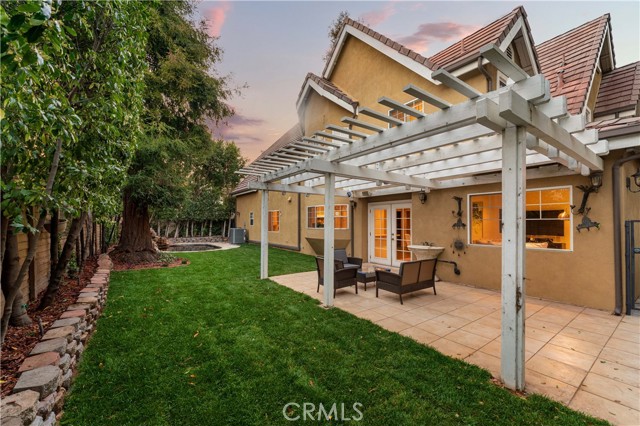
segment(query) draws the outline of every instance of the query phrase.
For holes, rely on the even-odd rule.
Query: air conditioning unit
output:
[[[229,240],[228,241],[232,244],[241,244],[245,243],[245,236],[246,230],[243,228],[230,228]]]

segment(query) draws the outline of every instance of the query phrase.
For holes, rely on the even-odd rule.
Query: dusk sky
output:
[[[481,27],[508,13],[520,4],[525,7],[535,43],[538,44],[606,13],[610,12],[617,67],[640,60],[640,3],[636,1],[620,2],[595,1],[591,2],[403,2],[399,1],[361,2],[326,1],[322,2],[300,1],[277,2],[271,1],[203,1],[198,8],[200,16],[208,20],[210,34],[219,37],[218,44],[224,51],[224,56],[216,71],[220,75],[231,75],[231,87],[247,85],[240,96],[235,96],[230,102],[237,114],[216,130],[217,135],[236,143],[245,157],[251,161],[298,121],[295,106],[300,88],[307,73],[312,72],[320,75],[324,66],[322,57],[329,48],[328,28],[342,10],[347,10],[353,19],[360,19],[373,29],[407,46],[428,57]]]

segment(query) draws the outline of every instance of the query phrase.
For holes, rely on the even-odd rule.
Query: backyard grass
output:
[[[107,307],[88,346],[66,404],[63,425],[247,425],[292,424],[283,417],[283,406],[293,401],[287,416],[302,416],[303,403],[321,404],[328,409],[336,402],[339,416],[343,403],[346,417],[357,417],[352,404],[360,402],[361,422],[335,420],[314,423],[380,425],[567,425],[606,424],[539,396],[519,397],[491,383],[488,371],[442,355],[434,350],[337,309],[325,310],[313,299],[267,280],[259,280],[259,247],[245,246],[235,250],[186,254],[192,263],[185,267],[112,273]],[[270,275],[313,270],[313,257],[278,250],[270,250]]]

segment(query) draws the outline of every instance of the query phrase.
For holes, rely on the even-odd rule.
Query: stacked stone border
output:
[[[43,336],[19,368],[20,375],[11,395],[1,400],[2,426],[54,426],[62,415],[64,398],[69,389],[86,344],[95,329],[95,323],[105,305],[111,270],[113,266],[108,254],[101,254],[98,260],[98,268],[87,286],[81,290],[75,304],[71,304],[67,309]]]
[[[191,243],[208,242],[212,243],[221,242],[227,242],[228,238],[220,236],[211,236],[207,237],[186,237],[172,238],[168,238],[169,243]]]

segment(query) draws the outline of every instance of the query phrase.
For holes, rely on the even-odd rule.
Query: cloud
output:
[[[240,114],[237,114],[218,124],[218,125],[207,119],[207,124],[214,137],[229,141],[235,142],[241,149],[242,155],[252,160],[258,156],[262,151],[269,147],[274,140],[266,127],[266,121],[260,118],[251,117]]]
[[[211,8],[206,10],[204,13],[205,20],[209,23],[208,31],[207,31],[210,36],[216,37],[220,36],[222,29],[226,19],[227,14],[231,8],[231,3],[228,1],[221,1],[213,3],[215,6]]]
[[[395,5],[394,2],[389,2],[381,9],[371,11],[360,15],[359,19],[365,22],[369,26],[375,26],[380,24],[388,19],[396,13]]]
[[[447,41],[459,40],[477,30],[479,26],[459,24],[452,22],[442,22],[438,23],[430,23],[422,24],[418,27],[417,31],[410,35],[398,39],[398,41],[407,47],[417,52],[424,53],[428,49],[430,41],[434,40]]]

